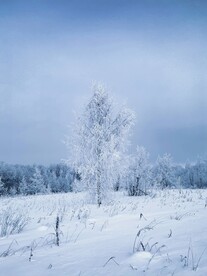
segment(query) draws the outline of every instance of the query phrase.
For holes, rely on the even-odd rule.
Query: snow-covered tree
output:
[[[147,193],[147,188],[149,188],[151,180],[151,170],[149,162],[149,154],[144,147],[137,146],[136,151],[136,155],[132,157],[132,161],[129,168],[129,172],[128,191],[129,195],[133,196],[146,195]]]
[[[194,183],[195,185],[194,180],[193,167],[188,161],[185,166],[185,168],[184,173],[182,178],[183,182],[183,185],[188,188],[194,188]]]
[[[193,186],[197,188],[206,188],[207,186],[207,161],[200,158],[199,159],[196,163],[192,168],[192,172],[193,176],[194,184]]]
[[[117,182],[127,145],[127,140],[131,127],[134,122],[134,116],[133,112],[125,107],[122,107],[119,112],[115,112],[115,107],[113,102],[109,97],[105,89],[102,85],[95,85],[93,88],[93,95],[88,104],[86,105],[82,115],[78,119],[75,129],[73,130],[74,134],[73,141],[69,141],[70,154],[72,157],[72,164],[81,179],[79,189],[88,191],[92,201],[97,203],[100,206],[107,195],[109,190],[111,190],[115,184]]]
[[[25,195],[29,194],[28,185],[25,177],[24,175],[19,185],[19,193]]]
[[[4,184],[0,175],[0,195],[3,195],[5,192]]]
[[[46,187],[44,183],[43,177],[42,177],[40,169],[37,167],[35,167],[35,171],[32,178],[30,180],[30,185],[29,189],[31,194],[44,193],[48,192],[47,191]]]
[[[155,176],[156,186],[161,188],[163,189],[169,187],[176,186],[176,181],[175,177],[173,173],[173,169],[172,158],[170,154],[164,154],[162,157],[158,156],[156,163],[154,172],[155,174]]]

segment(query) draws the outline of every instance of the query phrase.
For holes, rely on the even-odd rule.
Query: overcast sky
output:
[[[92,0],[72,1],[34,0],[24,1],[0,0],[0,160],[11,163],[31,164],[36,163],[46,164],[58,162],[68,154],[62,141],[65,135],[70,133],[67,126],[73,122],[73,114],[91,95],[90,87],[93,80],[104,82],[110,90],[110,94],[122,104],[124,102],[136,112],[137,120],[132,139],[132,149],[137,144],[145,146],[154,160],[158,154],[171,153],[176,162],[194,161],[198,155],[207,155],[207,1],[180,0],[176,1],[146,0]]]

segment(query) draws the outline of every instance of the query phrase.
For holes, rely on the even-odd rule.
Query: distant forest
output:
[[[38,165],[12,165],[1,162],[0,165],[0,195],[14,195],[19,194],[28,195],[45,193],[72,192],[72,184],[74,180],[75,176],[74,171],[70,169],[67,165],[63,164],[57,164],[48,166]]]
[[[28,195],[37,194],[71,192],[75,190],[75,182],[80,180],[80,176],[78,176],[72,168],[63,163],[48,166],[38,165],[12,165],[1,162],[0,165],[0,195]],[[137,168],[136,164],[130,167],[124,174],[119,177],[114,185],[114,190],[116,191],[126,189],[130,195],[139,195],[151,188],[156,188],[160,189],[169,188],[207,188],[207,160],[199,160],[194,164],[176,165],[172,163],[168,155],[164,155],[163,157],[159,157],[156,163],[148,166],[147,175],[147,179],[145,179],[146,170],[142,169],[139,175],[144,180],[141,189],[135,189],[137,182],[137,174],[136,172]]]

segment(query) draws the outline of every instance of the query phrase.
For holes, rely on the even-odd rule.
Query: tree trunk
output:
[[[97,185],[97,203],[99,208],[102,203],[101,192],[101,174],[100,170],[98,170]]]

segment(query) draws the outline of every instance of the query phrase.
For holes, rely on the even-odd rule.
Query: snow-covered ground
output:
[[[85,203],[83,194],[63,194],[10,198],[1,198],[0,203],[1,223],[4,222],[4,229],[0,229],[2,233],[10,230],[5,228],[10,220],[17,224],[27,224],[20,233],[15,233],[15,226],[12,234],[0,238],[0,276],[21,276],[28,275],[32,276],[63,275],[125,275],[196,275],[203,276],[207,275],[207,190],[168,190],[158,192],[152,197],[131,197],[125,196],[121,193],[116,193],[113,200],[109,204],[99,207]],[[56,220],[58,214],[60,218],[59,232],[60,236],[60,246],[55,245],[56,238],[55,234]]]

